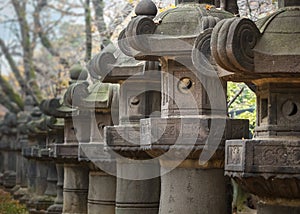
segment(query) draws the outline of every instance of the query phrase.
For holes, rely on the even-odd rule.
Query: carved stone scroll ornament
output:
[[[214,29],[212,33],[211,46],[212,50],[212,54],[217,64],[224,69],[228,71],[237,72],[247,72],[254,71],[254,54],[253,49],[257,43],[261,35],[259,30],[256,26],[255,23],[248,19],[240,18],[234,18],[223,20],[218,23]]]
[[[211,28],[213,28],[220,20],[221,19],[217,17],[207,16],[205,17],[203,17],[202,20],[202,29],[205,30]]]
[[[124,29],[124,31],[123,29],[119,35],[118,40],[118,45],[121,51],[126,55],[132,57],[134,56],[134,52],[135,50],[129,45],[128,38],[126,36],[126,29]]]
[[[139,16],[135,18],[128,24],[126,32],[126,36],[131,47],[137,50],[139,50],[147,52],[151,51],[148,41],[146,36],[143,35],[148,34],[152,34],[154,33],[156,28],[156,24],[154,23],[153,19],[147,16]]]
[[[192,52],[192,60],[195,67],[200,68],[205,72],[215,72],[215,70],[212,66],[212,64],[214,64],[213,60],[211,56],[211,51],[210,46],[212,29],[210,28],[205,30],[197,37],[197,38],[194,43],[194,46]]]
[[[67,90],[64,96],[64,104],[71,108],[76,106],[80,106],[80,105],[83,100],[83,98],[85,98],[89,95],[88,88],[88,84],[86,83],[82,83],[75,83],[70,86]]]
[[[100,52],[90,61],[89,65],[89,69],[88,69],[91,76],[96,79],[99,79],[99,75],[100,77],[100,78],[111,71],[113,66],[116,62],[116,57],[115,59],[114,53],[116,50],[114,46],[112,45],[110,45],[104,49],[107,51]]]
[[[61,107],[60,99],[56,98],[52,98],[54,99],[44,100],[42,101],[40,105],[40,108],[41,110],[44,114],[58,118],[62,118],[64,117],[64,113],[63,112],[59,112],[57,109]]]

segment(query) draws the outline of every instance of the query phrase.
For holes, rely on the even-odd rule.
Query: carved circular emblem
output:
[[[298,118],[298,112],[299,110],[297,102],[295,102],[291,100],[288,100],[284,102],[282,106],[282,113],[286,118],[290,120],[294,120]]]
[[[139,102],[140,104],[140,99],[136,96],[132,97],[130,99],[130,105],[133,106],[138,106]]]
[[[178,88],[180,92],[184,93],[188,93],[188,91],[192,88],[193,84],[192,80],[190,78],[186,77],[182,78],[181,78],[178,83]]]

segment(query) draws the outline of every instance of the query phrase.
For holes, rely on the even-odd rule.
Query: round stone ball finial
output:
[[[73,80],[86,80],[88,76],[88,71],[79,64],[77,64],[73,65],[70,69],[70,78]]]
[[[156,16],[158,11],[156,5],[152,2],[154,1],[148,0],[141,0],[138,4],[135,9],[135,14],[138,16],[142,15],[149,16]]]

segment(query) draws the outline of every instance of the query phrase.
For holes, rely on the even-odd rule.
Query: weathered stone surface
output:
[[[259,204],[259,212],[258,210],[257,214],[281,214],[283,213],[296,214],[300,212],[300,208],[298,207],[293,207],[283,206],[277,205],[269,206],[265,204]]]
[[[49,206],[47,210],[47,214],[61,214],[63,210],[63,192],[64,174],[64,169],[62,164],[56,164],[57,180],[56,197],[53,205]]]
[[[139,175],[143,177],[149,173],[149,169],[159,171],[159,165],[146,167],[142,162],[140,168],[136,162],[129,160],[119,160],[117,163],[117,171],[118,175],[117,182],[116,208],[116,214],[122,214],[120,213],[129,214],[135,214],[142,213],[153,214],[157,214],[159,207],[160,185],[160,178],[154,178],[146,180],[142,179],[138,179]],[[129,180],[123,178],[130,177],[133,172],[136,176],[136,180]]]
[[[164,146],[170,145],[185,146],[189,146],[193,145],[198,146],[204,146],[210,131],[209,127],[213,119],[217,123],[223,122],[227,123],[226,129],[222,138],[220,139],[240,139],[248,137],[248,124],[247,120],[234,120],[219,118],[214,119],[208,118],[172,118],[164,119],[165,118],[158,119],[152,118],[150,119],[145,119],[141,120],[142,136],[141,145],[146,147],[149,146],[153,147],[161,145]],[[199,131],[195,131],[196,127]],[[193,140],[194,138],[195,142],[188,140]]]
[[[97,171],[99,172],[91,172],[89,176],[89,183],[88,204],[88,213],[92,214],[95,213],[115,214],[116,187],[116,177],[107,174],[103,172]]]
[[[64,196],[63,213],[66,214],[71,213],[86,214],[87,212],[87,206],[89,175],[89,169],[78,164],[65,164],[64,167],[64,191],[63,198]]]
[[[274,198],[278,197],[283,198],[300,198],[299,189],[297,187],[299,184],[299,151],[299,140],[273,139],[274,140],[265,139],[244,140],[243,141],[235,140],[226,142],[226,153],[225,174],[231,176],[236,177],[238,181],[252,193],[263,197]],[[258,183],[261,187],[257,187]]]
[[[225,198],[226,192],[226,185],[222,169],[213,169],[207,170],[203,169],[179,168],[161,177],[161,185],[163,190],[161,193],[161,199],[160,203],[165,206],[160,206],[160,213],[172,213],[176,214],[185,213],[195,213],[199,214],[218,213],[229,213],[227,207]],[[201,201],[201,203],[196,203],[196,201]],[[219,204],[215,204],[217,200]]]
[[[233,141],[228,141],[226,148],[227,154],[226,152],[227,157],[226,170],[230,171],[233,169],[247,173],[267,173],[274,174],[273,176],[283,177],[283,174],[295,174],[295,178],[300,169],[298,169],[300,160],[299,157],[299,144],[298,140],[283,140],[278,139],[271,141],[266,139],[262,140],[245,140],[241,141],[237,140]],[[247,154],[246,159],[242,154]]]

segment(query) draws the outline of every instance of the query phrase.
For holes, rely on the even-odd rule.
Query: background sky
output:
[[[16,15],[14,9],[11,4],[9,0],[0,0],[0,38],[9,43],[15,39],[16,39],[14,34],[11,29],[18,29],[18,22],[12,21],[16,19]],[[106,13],[110,15],[114,13],[114,10],[117,10],[117,7],[122,8],[127,0],[104,0]],[[64,16],[63,21],[67,22],[84,24],[84,17],[76,17]],[[5,60],[3,56],[0,56],[0,69],[3,74],[8,74],[10,69]],[[153,0],[158,6],[163,7],[168,6],[166,5],[174,4],[175,0]],[[56,20],[60,18],[60,14],[52,10],[48,15],[51,20]],[[73,9],[72,12],[79,13],[83,13],[85,9],[81,8]],[[29,5],[27,8],[28,11],[33,10]],[[104,16],[105,21],[107,22],[110,20]],[[72,2],[80,2],[80,0],[72,0]],[[58,2],[60,1],[54,0],[48,2]],[[30,22],[33,20],[27,20]]]

